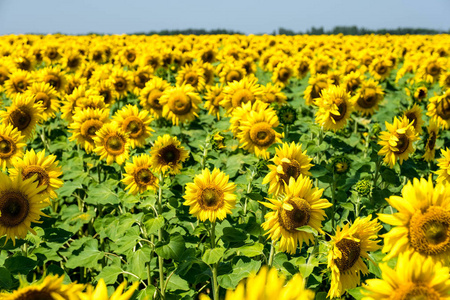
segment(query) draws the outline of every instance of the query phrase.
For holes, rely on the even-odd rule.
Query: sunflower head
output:
[[[129,156],[129,135],[119,127],[116,122],[110,122],[112,123],[107,123],[102,126],[101,129],[96,132],[96,137],[93,138],[95,145],[94,152],[100,155],[100,159],[106,159],[107,164],[110,165],[115,161],[121,166]]]
[[[152,168],[155,172],[160,173],[166,173],[175,174],[179,173],[182,167],[182,163],[187,159],[189,155],[187,150],[182,147],[180,142],[176,137],[172,137],[167,134],[166,135],[158,137],[150,151],[151,153],[151,162]]]
[[[124,174],[124,179],[122,179],[122,182],[127,185],[125,190],[129,190],[129,193],[135,194],[144,192],[148,190],[155,190],[158,188],[159,182],[158,178],[154,175],[151,169],[151,160],[149,155],[143,154],[138,156],[134,156],[132,162],[127,162],[125,168],[126,174]]]
[[[343,128],[346,124],[353,109],[353,104],[350,100],[350,94],[346,90],[344,86],[339,86],[331,85],[330,87],[322,91],[321,98],[317,98],[315,102],[319,109],[316,113],[316,123],[320,124],[326,130],[332,130],[336,131]]]

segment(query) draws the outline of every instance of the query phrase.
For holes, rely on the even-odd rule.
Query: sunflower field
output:
[[[33,300],[224,299],[228,300],[351,299],[450,299],[450,37],[446,35],[420,36],[367,35],[363,36],[271,36],[267,35],[153,36],[113,35],[109,36],[11,35],[0,38],[0,299]]]

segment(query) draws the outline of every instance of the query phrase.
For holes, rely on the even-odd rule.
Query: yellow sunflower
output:
[[[27,144],[23,142],[24,138],[18,130],[11,125],[0,124],[0,165],[3,171],[5,171],[6,167],[10,167],[14,161],[22,157],[23,153],[23,148]]]
[[[321,221],[322,222],[326,215],[324,209],[333,205],[325,199],[321,199],[324,190],[313,187],[313,183],[310,178],[301,174],[296,179],[289,177],[289,183],[285,185],[285,191],[280,200],[276,199],[267,199],[271,202],[260,202],[265,206],[273,210],[264,216],[266,221],[261,225],[270,239],[274,242],[280,240],[279,245],[279,250],[294,254],[296,253],[298,247],[301,247],[304,241],[307,245],[314,240],[314,235],[310,232],[299,230],[299,227],[308,226],[323,234]]]
[[[115,161],[121,166],[129,157],[129,138],[127,133],[120,127],[114,122],[103,124],[103,125],[96,133],[96,137],[93,138],[95,145],[94,152],[99,155],[101,160],[106,159],[107,164],[110,165]]]
[[[382,247],[376,244],[379,242],[377,234],[382,227],[377,219],[371,220],[371,215],[364,218],[357,218],[351,226],[348,223],[341,228],[337,225],[336,233],[331,242],[331,249],[328,253],[328,268],[331,269],[331,286],[327,296],[333,298],[342,296],[346,290],[354,288],[360,284],[360,273],[367,275],[369,271],[363,259],[370,259],[367,251],[375,251]]]
[[[59,93],[64,93],[67,82],[65,72],[59,66],[57,67],[47,67],[38,71],[36,75],[36,81],[38,82],[42,82],[47,83],[52,87]]]
[[[380,141],[377,143],[383,147],[379,150],[378,155],[382,156],[384,155],[383,161],[392,168],[393,168],[398,158],[400,165],[404,162],[403,161],[408,159],[409,155],[414,151],[413,144],[418,138],[413,125],[406,117],[402,117],[399,121],[395,116],[393,124],[385,122],[387,131],[380,132]]]
[[[0,118],[2,123],[6,125],[10,124],[19,131],[27,140],[31,138],[36,125],[40,121],[42,117],[43,108],[40,103],[35,103],[33,97],[27,97],[23,95],[17,95],[13,100],[11,106],[7,107],[7,111],[0,111]]]
[[[29,88],[24,94],[24,96],[33,98],[35,103],[40,103],[43,107],[44,111],[42,113],[42,120],[44,121],[55,116],[55,113],[59,110],[60,104],[57,91],[51,86],[47,83],[42,82],[40,83],[33,83]]]
[[[289,145],[288,143],[283,143],[281,147],[277,147],[275,156],[270,160],[275,164],[271,165],[267,165],[270,171],[265,177],[262,184],[270,184],[268,191],[268,193],[274,195],[275,197],[285,192],[285,185],[289,184],[289,179],[292,178],[296,180],[300,175],[307,176],[311,175],[309,169],[313,166],[310,162],[313,160],[306,154],[306,150],[302,152],[302,145],[293,142]]]
[[[437,122],[439,126],[442,126],[444,130],[450,128],[450,89],[447,89],[444,95],[431,97],[427,106],[427,116],[429,116]]]
[[[252,153],[255,153],[256,156],[268,159],[270,154],[267,150],[273,143],[281,143],[282,135],[273,129],[279,125],[279,121],[277,115],[268,111],[251,111],[245,120],[240,121],[238,137],[240,143],[240,147]]]
[[[79,110],[89,108],[98,108],[100,109],[106,107],[106,105],[103,100],[103,97],[99,95],[98,90],[89,88],[83,85],[76,88],[71,95],[66,96],[61,109],[62,115],[61,117],[69,122],[71,122],[74,114]]]
[[[403,116],[407,118],[409,122],[413,124],[415,131],[420,135],[423,131],[422,127],[424,123],[424,122],[422,118],[422,111],[421,107],[414,103],[413,107],[404,112]]]
[[[439,76],[439,84],[441,87],[446,89],[450,88],[450,70],[448,70],[444,72]]]
[[[442,158],[438,159],[438,165],[439,169],[435,172],[438,176],[438,178],[436,179],[438,183],[450,183],[450,149],[446,148],[446,150],[442,149],[441,150]]]
[[[203,69],[197,66],[189,65],[185,66],[183,66],[179,71],[176,78],[176,84],[179,86],[186,84],[190,84],[197,92],[201,92],[204,88],[206,84],[204,73]]]
[[[299,273],[295,274],[288,282],[283,275],[278,275],[278,271],[274,268],[269,270],[265,265],[259,271],[257,275],[253,274],[247,279],[241,281],[234,291],[232,290],[228,290],[225,297],[225,300],[276,300],[314,300],[314,292],[304,288],[304,280]]]
[[[436,141],[438,137],[439,132],[439,128],[436,123],[433,119],[430,119],[429,125],[427,128],[428,136],[425,147],[425,152],[423,156],[424,160],[429,161],[433,161],[435,157],[435,151]]]
[[[230,120],[230,129],[236,139],[241,131],[240,126],[242,121],[245,121],[250,114],[251,111],[259,112],[263,111],[267,114],[276,115],[276,111],[273,108],[269,107],[269,104],[258,100],[253,103],[249,102],[245,103],[233,110]]]
[[[301,79],[305,77],[306,76],[308,72],[310,67],[310,63],[308,58],[301,58],[294,63],[297,78]]]
[[[282,104],[286,103],[287,97],[281,90],[282,90],[282,86],[275,84],[274,86],[272,83],[268,83],[266,86],[262,86],[262,92],[261,101],[271,104],[272,103]]]
[[[355,95],[351,100],[354,106],[355,110],[361,112],[362,115],[370,116],[374,114],[374,113],[378,108],[379,103],[383,100],[384,93],[381,87],[378,82],[372,79],[367,80],[361,83],[361,87],[357,91]]]
[[[126,173],[121,181],[127,185],[124,190],[129,190],[128,192],[132,194],[142,193],[148,190],[157,190],[159,185],[159,179],[155,176],[151,170],[151,159],[149,155],[145,154],[141,154],[141,155],[133,157],[132,162],[127,162],[125,168]]]
[[[64,91],[66,95],[71,95],[75,89],[76,88],[82,85],[86,85],[87,81],[86,78],[82,77],[81,74],[77,73],[78,74],[73,74],[67,75],[67,82],[66,86],[65,91]]]
[[[116,97],[117,99],[116,93],[114,89],[114,87],[111,82],[107,81],[102,81],[96,85],[93,86],[92,89],[97,91],[100,96],[103,97],[103,102],[104,102],[106,106],[110,106],[115,103]]]
[[[84,59],[83,54],[82,56],[79,50],[80,49],[71,49],[63,53],[62,62],[61,61],[62,68],[71,72],[76,72],[81,66]]]
[[[215,223],[216,219],[223,220],[227,214],[231,214],[231,210],[235,207],[237,197],[234,193],[236,187],[235,183],[229,182],[229,176],[215,168],[211,173],[208,169],[204,169],[201,174],[195,176],[194,181],[186,184],[186,188],[185,195],[182,197],[186,200],[183,204],[190,207],[188,212],[202,221],[208,220]]]
[[[147,110],[156,118],[162,117],[162,110],[163,112],[162,106],[160,103],[160,99],[166,89],[170,87],[169,83],[159,77],[154,77],[148,81],[143,89],[141,90],[139,98],[140,100],[140,104],[143,108]]]
[[[344,76],[343,81],[344,86],[345,84],[346,89],[351,95],[351,96],[355,95],[356,90],[359,88],[364,80],[364,75],[362,74],[358,71],[354,72],[352,72]]]
[[[54,199],[58,198],[55,190],[59,188],[63,185],[63,181],[57,177],[62,176],[61,166],[58,166],[58,162],[55,155],[45,155],[45,150],[35,153],[34,149],[27,150],[22,158],[16,160],[13,164],[14,168],[8,169],[9,173],[12,178],[18,177],[19,173],[24,181],[36,175],[35,181],[38,182],[38,187],[45,186],[45,189],[38,193]]]
[[[20,94],[24,93],[33,82],[33,80],[30,72],[22,70],[18,70],[13,72],[9,75],[9,79],[8,79],[4,82],[4,86],[6,94],[8,97],[12,98],[17,95]]]
[[[322,90],[327,89],[332,83],[331,79],[329,78],[327,74],[318,74],[315,76],[311,76],[308,80],[308,86],[305,91],[304,94],[304,98],[305,100],[307,105],[309,105],[313,104],[313,100],[320,97]]]
[[[433,83],[439,80],[439,76],[441,75],[444,68],[442,61],[436,54],[425,59],[420,63],[420,67],[418,69],[416,73],[416,77],[417,77],[419,81],[425,81],[429,83]]]
[[[30,178],[24,181],[21,176],[12,179],[3,173],[0,173],[0,236],[6,235],[6,240],[11,239],[15,245],[15,237],[24,239],[28,231],[37,234],[31,227],[32,222],[37,223],[41,215],[45,215],[40,211],[49,205],[45,195],[39,193],[47,187],[43,186],[38,187],[38,183],[34,181],[36,178]]]
[[[420,86],[422,87],[418,87],[415,91],[413,97],[414,100],[420,103],[421,102],[425,100],[428,94],[428,89],[424,86]]]
[[[224,89],[225,98],[219,104],[226,109],[228,114],[232,114],[233,110],[245,103],[250,102],[252,103],[259,99],[262,95],[262,89],[258,83],[256,77],[246,77],[239,81],[234,81],[228,84]]]
[[[234,82],[235,81],[239,82],[240,81],[247,75],[246,71],[241,65],[233,63],[226,63],[223,67],[219,72],[220,82],[224,84],[229,84]]]
[[[139,284],[139,281],[137,281],[127,290],[129,291],[123,292],[123,291],[127,284],[127,281],[122,282],[115,290],[113,294],[109,298],[107,287],[102,277],[98,282],[95,288],[89,285],[86,292],[81,293],[81,292],[77,295],[80,300],[129,300],[132,296]]]
[[[319,108],[316,113],[316,117],[315,121],[320,125],[326,130],[332,130],[336,131],[343,128],[346,125],[351,113],[353,109],[353,105],[350,99],[350,94],[346,90],[344,86],[339,86],[331,85],[326,89],[322,90],[321,97],[316,99],[315,103]]]
[[[118,126],[122,128],[122,130],[129,134],[129,140],[130,144],[133,149],[137,147],[145,147],[146,143],[145,140],[153,134],[150,133],[155,131],[149,127],[152,120],[152,118],[147,110],[141,110],[137,107],[129,104],[121,109],[122,110],[117,111],[113,117],[113,121],[117,122]]]
[[[380,81],[381,81],[387,78],[390,74],[393,67],[393,63],[388,59],[379,57],[381,58],[375,58],[372,62],[369,68],[370,73],[375,80]]]
[[[379,218],[382,222],[392,225],[391,231],[383,235],[384,239],[384,245],[382,251],[387,253],[383,260],[389,260],[403,252],[410,251],[417,252],[424,256],[432,257],[436,261],[440,261],[447,266],[450,259],[450,190],[442,184],[437,184],[434,188],[431,177],[427,180],[423,178],[419,179],[415,178],[411,184],[410,180],[403,188],[401,192],[402,196],[390,196],[386,201],[398,211],[393,214],[379,214]]]
[[[122,98],[126,96],[128,91],[131,91],[133,84],[133,79],[132,72],[130,71],[126,71],[118,68],[114,68],[108,80],[108,82],[110,82],[114,88],[115,94],[118,98]]]
[[[39,283],[21,287],[17,290],[10,294],[0,294],[0,298],[6,300],[44,299],[51,300],[79,300],[77,293],[81,292],[85,287],[81,284],[72,283],[68,284],[63,284],[64,276],[52,275],[46,275]]]
[[[150,66],[146,66],[144,67],[140,67],[135,71],[133,73],[133,82],[135,87],[133,92],[137,95],[139,95],[140,91],[144,88],[146,84],[153,76],[154,71],[152,67]]]
[[[175,174],[179,173],[182,167],[181,163],[185,161],[189,156],[189,152],[182,147],[180,141],[175,137],[174,138],[167,134],[163,136],[159,136],[150,151],[151,157],[151,165],[153,170],[158,173],[166,173]]]
[[[209,114],[212,115],[216,116],[219,121],[220,119],[220,106],[221,108],[220,102],[224,99],[225,95],[223,92],[224,87],[220,84],[216,84],[215,86],[209,86],[207,87],[207,91],[204,97],[205,101],[204,108],[207,109]]]
[[[180,122],[182,123],[194,121],[198,114],[199,109],[198,104],[202,102],[200,96],[191,85],[180,85],[166,90],[160,98],[160,103],[163,107],[162,116],[167,119],[172,121],[172,125],[173,124],[178,126]]]
[[[271,81],[275,84],[277,84],[283,86],[283,87],[289,84],[290,77],[291,78],[294,74],[294,70],[292,67],[293,63],[289,61],[285,61],[278,64],[273,71],[273,76],[272,74]]]
[[[364,288],[369,292],[362,292],[368,296],[363,298],[365,300],[384,300],[411,299],[446,300],[450,299],[450,273],[449,268],[444,266],[439,262],[435,262],[430,258],[426,258],[416,253],[406,252],[399,253],[399,257],[395,269],[391,269],[387,264],[379,264],[382,274],[382,279],[368,279]]]
[[[77,111],[73,117],[73,122],[69,124],[69,129],[73,135],[68,139],[71,141],[75,141],[79,144],[85,149],[86,153],[90,153],[94,150],[95,146],[94,137],[96,137],[96,132],[102,128],[103,124],[110,122],[109,115],[109,109],[94,109],[88,108],[86,109],[82,109]]]

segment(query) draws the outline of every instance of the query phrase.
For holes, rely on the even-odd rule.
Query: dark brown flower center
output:
[[[105,145],[105,150],[109,153],[113,155],[119,155],[125,152],[125,146],[126,142],[124,138],[121,136],[116,135],[112,135],[107,138]]]
[[[150,79],[150,74],[149,74],[145,72],[139,72],[134,78],[134,82],[137,87],[141,89],[145,87],[145,85]]]
[[[253,125],[250,130],[250,138],[252,142],[258,146],[263,147],[267,147],[273,144],[276,138],[275,132],[271,126],[267,123],[265,122],[261,122]]]
[[[280,174],[280,178],[286,183],[288,184],[290,178],[297,179],[298,177],[301,173],[301,167],[299,163],[295,160],[291,160],[291,162],[290,163],[284,162],[282,162],[283,174]]]
[[[183,115],[187,114],[191,111],[192,105],[190,97],[184,93],[180,92],[177,92],[172,95],[169,101],[169,107],[172,112],[177,115]]]
[[[402,134],[398,136],[399,141],[397,141],[397,143],[396,148],[399,150],[395,151],[393,152],[398,155],[404,153],[407,149],[409,145],[409,141],[408,137],[404,134]]]
[[[48,174],[42,167],[33,165],[29,165],[31,166],[26,166],[22,171],[22,176],[24,180],[31,178],[33,175],[37,175],[36,181],[38,181],[38,186],[47,185],[48,187],[50,180],[50,178]]]
[[[450,96],[448,97],[443,97],[436,107],[436,112],[438,116],[445,120],[449,120],[450,118]]]
[[[371,88],[367,88],[360,94],[362,95],[358,98],[357,102],[360,107],[365,109],[369,109],[373,107],[377,104],[377,95],[375,90]]]
[[[157,89],[153,89],[148,95],[147,103],[148,103],[150,107],[156,110],[160,110],[162,109],[162,105],[159,102],[160,97],[162,96],[163,92]]]
[[[339,115],[338,115],[331,113],[330,116],[337,122],[345,118],[345,117],[347,110],[347,105],[344,100],[338,106]]]
[[[207,187],[201,191],[200,201],[199,202],[200,206],[204,209],[213,210],[215,210],[223,206],[224,202],[223,196],[223,192],[220,190],[214,187]]]
[[[61,86],[61,80],[58,76],[51,74],[49,74],[44,77],[43,81],[47,83],[51,86],[57,90],[59,90]]]
[[[121,92],[125,91],[127,87],[127,83],[125,79],[121,77],[117,77],[115,80],[114,85],[115,89],[119,92]]]
[[[15,227],[19,225],[27,218],[29,211],[29,202],[26,196],[21,193],[21,192],[11,190],[7,191],[3,191],[0,195],[0,210],[1,214],[0,219],[0,224],[5,227]]]
[[[439,74],[441,70],[439,66],[437,64],[433,63],[429,65],[428,65],[426,69],[427,73],[432,76],[434,77],[435,76],[439,75]]]
[[[292,205],[292,210],[281,209],[279,213],[279,217],[278,219],[281,226],[286,230],[293,233],[298,232],[297,229],[308,224],[311,216],[311,208],[310,204],[305,200],[297,197],[287,200],[286,203]]]
[[[11,157],[16,151],[16,145],[12,139],[8,137],[4,136],[0,136],[0,158],[3,159],[7,159]]]
[[[29,125],[32,119],[31,115],[26,111],[20,109],[16,109],[10,114],[10,118],[12,125],[20,131],[24,131]]]
[[[133,116],[129,116],[124,122],[123,125],[123,129],[129,133],[131,138],[137,138],[141,136],[145,131],[144,129],[145,125],[143,124],[142,120],[137,117]]]
[[[152,172],[147,168],[143,167],[144,168],[141,168],[136,172],[134,176],[135,182],[139,185],[147,186],[148,185],[152,185],[156,180],[156,178]]]
[[[191,86],[197,87],[198,83],[199,83],[199,79],[198,74],[192,71],[191,72],[187,72],[184,77],[184,81],[188,84],[193,85]]]
[[[159,162],[164,165],[175,164],[179,161],[180,157],[180,151],[175,145],[171,144],[159,150]]]
[[[336,243],[336,247],[338,248],[342,255],[342,257],[336,259],[336,264],[340,271],[344,272],[352,268],[359,258],[360,257],[361,247],[360,243],[353,240],[347,239],[345,238],[340,241]]]
[[[42,92],[38,92],[35,96],[35,103],[41,103],[45,108],[47,110],[50,108],[51,104],[50,98],[46,93]]]
[[[243,104],[249,102],[253,102],[255,98],[252,92],[246,89],[239,89],[232,95],[231,100],[232,107],[239,107]]]
[[[226,81],[227,83],[235,81],[239,81],[243,78],[243,74],[240,72],[236,70],[230,70],[226,75]]]

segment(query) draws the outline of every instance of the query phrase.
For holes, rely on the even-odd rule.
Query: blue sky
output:
[[[371,29],[407,27],[418,27],[443,30],[450,30],[450,0],[311,0],[307,1],[228,0],[221,1],[209,0],[169,0],[163,1],[135,0],[0,0],[0,35],[27,33],[52,33],[81,34],[91,32],[115,34],[167,29],[185,29],[189,28],[214,29],[221,28],[239,31],[247,34],[254,33],[270,33],[275,29],[282,27],[296,31],[305,31],[313,26],[328,29],[342,25],[354,25]]]

